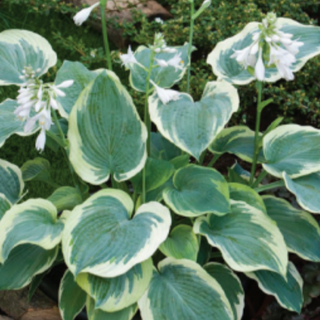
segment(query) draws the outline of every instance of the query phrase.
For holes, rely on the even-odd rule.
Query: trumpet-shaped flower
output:
[[[167,105],[166,104],[171,101],[175,101],[179,99],[180,93],[180,92],[170,89],[165,89],[158,86],[151,80],[150,81],[155,88],[159,98],[163,104]]]
[[[51,115],[51,108],[57,110],[58,108],[58,104],[56,100],[57,96],[61,96],[62,97],[66,95],[61,89],[70,87],[75,82],[72,80],[66,80],[58,85],[50,84],[43,84],[41,80],[33,76],[34,72],[29,66],[22,71],[27,82],[23,83],[18,91],[17,101],[19,105],[13,113],[21,120],[26,121],[24,128],[25,133],[32,133],[35,129],[37,123],[41,130],[36,142],[36,148],[41,151],[44,149],[45,141],[45,131],[49,130],[52,124]],[[37,113],[31,117],[30,116],[32,110]]]
[[[91,13],[93,9],[97,7],[98,6],[100,2],[98,2],[94,4],[87,8],[85,8],[79,11],[73,18],[74,21],[77,26],[79,26],[81,25],[87,20]]]
[[[246,68],[249,66],[255,69],[254,75],[257,80],[261,81],[265,81],[265,65],[266,63],[263,59],[263,49],[266,47],[262,44],[265,42],[269,48],[269,59],[267,66],[275,65],[276,66],[281,77],[285,78],[287,80],[293,80],[294,76],[291,67],[296,60],[295,56],[299,51],[299,49],[304,43],[297,40],[292,40],[293,34],[285,33],[277,29],[276,24],[277,19],[275,14],[269,13],[266,19],[263,19],[260,30],[262,31],[253,34],[252,37],[253,42],[248,46],[241,50],[234,50],[234,54],[230,56],[235,59]],[[257,51],[258,53],[258,59],[256,59]]]
[[[121,53],[120,58],[122,61],[122,65],[125,65],[127,67],[128,64],[131,63],[138,63],[138,61],[137,61],[131,48],[131,46],[129,46],[128,49],[128,53],[126,54],[122,54]]]

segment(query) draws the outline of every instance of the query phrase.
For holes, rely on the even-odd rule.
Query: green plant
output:
[[[320,130],[295,124],[280,125],[282,118],[272,122],[264,133],[260,132],[261,115],[273,99],[265,100],[264,86],[282,79],[291,80],[307,61],[320,53],[320,27],[302,24],[269,13],[261,23],[251,22],[238,34],[218,43],[207,59],[219,81],[207,81],[201,100],[195,102],[192,95],[171,88],[180,82],[190,67],[191,44],[168,46],[163,33],[155,33],[152,43],[120,55],[121,62],[129,71],[129,85],[144,96],[144,117],[141,121],[132,98],[112,68],[106,37],[104,37],[108,67],[91,71],[79,62],[65,61],[57,72],[53,82],[47,82],[43,77],[57,62],[57,55],[45,38],[26,30],[7,30],[0,34],[0,68],[12,71],[0,73],[0,85],[19,86],[17,99],[7,99],[0,104],[0,145],[5,147],[6,140],[12,135],[32,135],[37,132],[36,149],[41,152],[49,143],[65,157],[73,186],[60,186],[50,173],[49,161],[41,157],[27,161],[21,168],[5,160],[0,160],[0,290],[22,288],[52,267],[61,250],[67,269],[60,285],[59,308],[64,320],[73,319],[86,304],[88,319],[132,319],[138,310],[144,320],[182,319],[199,320],[210,319],[241,320],[244,304],[244,291],[235,270],[258,282],[261,290],[274,296],[282,307],[299,313],[303,303],[302,278],[288,256],[291,251],[306,260],[319,262],[320,227],[310,213],[319,213]],[[236,86],[246,85],[255,82],[257,111],[255,133],[245,126],[225,127],[241,103]],[[57,188],[47,199],[38,198],[24,201],[24,181],[43,181]],[[249,173],[238,165],[228,168],[228,175],[224,176],[212,167],[223,153],[234,154],[252,167]],[[258,194],[282,186],[295,195],[302,209],[297,209],[283,199],[270,195]],[[76,22],[80,24],[89,16],[87,9],[78,14]],[[278,181],[260,185],[267,173]],[[205,13],[209,1],[204,1],[198,12]],[[208,153],[213,154],[208,165],[204,166],[203,161]],[[152,132],[151,121],[159,131]],[[256,169],[258,165],[263,167],[258,175]],[[216,257],[225,262],[217,264]]]

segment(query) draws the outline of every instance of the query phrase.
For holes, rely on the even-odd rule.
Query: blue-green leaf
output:
[[[149,110],[151,119],[155,124],[162,135],[176,146],[190,154],[199,160],[201,153],[208,148],[217,135],[224,127],[231,117],[233,113],[237,111],[239,104],[239,99],[237,91],[233,86],[226,82],[209,82],[206,86],[202,97],[199,102],[194,102],[192,97],[186,93],[181,93],[178,100],[172,101],[164,105],[156,93],[149,97]]]
[[[146,150],[146,145],[147,133],[145,125],[141,121],[133,103],[132,99],[126,90],[121,84],[119,79],[112,71],[104,70],[83,90],[73,108],[69,118],[69,127],[68,136],[70,143],[70,153],[69,158],[75,170],[82,179],[92,184],[98,185],[108,180],[111,173],[117,181],[128,180],[142,170],[147,157]]]
[[[66,219],[62,242],[62,248],[66,263],[73,274],[77,275],[82,272],[87,272],[102,277],[115,277],[124,274],[135,265],[151,257],[163,241],[167,238],[171,223],[171,218],[169,210],[158,202],[151,202],[141,205],[132,218],[134,204],[130,196],[121,190],[111,189],[104,189],[93,195],[81,205],[77,206]]]

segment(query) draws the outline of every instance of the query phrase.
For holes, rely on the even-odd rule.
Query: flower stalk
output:
[[[250,181],[250,185],[252,185],[254,179],[256,168],[257,161],[260,150],[259,144],[260,140],[259,134],[260,130],[261,114],[262,110],[261,106],[262,94],[262,82],[258,81],[257,83],[258,95],[257,108],[256,123],[255,130],[254,149],[253,160],[251,170]]]
[[[112,71],[112,66],[110,50],[108,38],[107,34],[107,30],[105,14],[105,9],[107,1],[108,0],[101,0],[100,3],[101,21],[103,36],[104,45],[105,49],[105,53],[106,53],[108,69]]]
[[[194,19],[195,21],[194,14],[194,2],[192,1],[190,1],[190,26],[189,37],[188,56],[189,61],[187,73],[187,85],[186,92],[189,93],[190,86],[190,82],[191,64],[191,59],[192,47],[194,28]]]

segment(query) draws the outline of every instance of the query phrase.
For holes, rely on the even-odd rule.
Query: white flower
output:
[[[177,91],[169,89],[165,89],[158,86],[151,80],[150,81],[153,85],[155,88],[159,98],[163,104],[167,105],[166,104],[171,101],[175,101],[179,99],[180,93]]]
[[[46,138],[46,134],[44,129],[41,129],[40,133],[37,138],[36,141],[36,149],[39,151],[43,151],[45,146]]]
[[[259,55],[258,60],[255,66],[255,76],[257,80],[262,81],[265,79],[265,68],[264,63],[262,57],[262,49],[259,50]]]
[[[168,64],[165,60],[159,59],[155,59],[157,62],[159,66],[163,68],[168,66]]]
[[[74,81],[75,80],[67,80],[65,81],[64,81],[58,85],[54,86],[57,88],[67,88],[73,85]]]
[[[167,64],[175,68],[175,72],[178,69],[182,70],[183,68],[183,62],[181,58],[181,53],[177,54],[167,62]]]
[[[52,95],[50,95],[50,105],[53,109],[58,110],[58,105],[56,100],[54,99]]]
[[[206,6],[206,7],[210,5],[211,4],[211,0],[205,0],[204,2],[203,0],[202,6]]]
[[[263,60],[264,54],[267,54],[262,50],[269,46],[270,55],[268,63],[266,62],[269,67],[276,66],[281,77],[285,78],[287,80],[293,80],[294,76],[292,70],[291,71],[292,64],[296,62],[295,55],[299,52],[299,48],[303,46],[303,42],[296,40],[292,40],[293,34],[285,33],[277,29],[276,24],[276,15],[272,13],[269,13],[266,19],[263,19],[262,23],[259,27],[261,31],[254,33],[252,37],[253,42],[248,46],[240,50],[235,50],[231,57],[234,58],[246,68],[251,65],[255,70],[255,78],[261,81],[265,80],[265,61]]]
[[[123,62],[122,65],[125,65],[127,68],[127,64],[132,63],[138,63],[138,62],[135,57],[134,54],[131,49],[131,46],[129,46],[128,49],[128,53],[126,54],[122,54],[121,53],[120,58],[122,61]]]
[[[160,17],[156,17],[155,20],[155,22],[160,23],[158,24],[163,24],[164,22]]]
[[[86,21],[90,15],[92,10],[98,6],[100,2],[97,2],[89,7],[81,10],[72,18],[77,26],[83,25],[81,24]]]
[[[167,53],[175,53],[178,51],[176,50],[178,49],[167,47],[164,48],[160,51]]]

